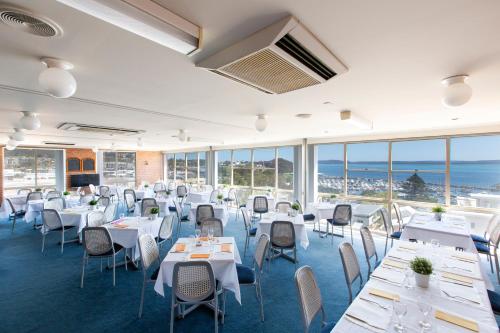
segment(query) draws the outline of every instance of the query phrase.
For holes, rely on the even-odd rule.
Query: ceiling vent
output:
[[[196,66],[207,69],[212,72],[267,93],[274,94],[279,94],[323,83],[338,75],[347,71],[346,67],[308,30],[295,17],[289,16],[253,34],[239,42],[199,62]]]
[[[74,123],[63,123],[58,126],[58,129],[63,130],[77,132],[84,132],[96,134],[119,135],[128,136],[137,135],[145,132],[142,130],[138,130],[118,128],[101,126],[80,124]]]
[[[55,146],[75,146],[75,143],[56,142],[50,141],[43,141],[42,143],[46,145]]]
[[[0,7],[0,21],[5,24],[18,30],[34,35],[44,37],[56,37],[62,35],[62,29],[55,23],[45,18],[40,17],[21,9],[9,7]]]

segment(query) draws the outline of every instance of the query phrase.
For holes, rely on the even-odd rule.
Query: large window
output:
[[[58,150],[28,149],[19,148],[11,151],[4,149],[4,187],[6,195],[16,194],[17,190],[25,188],[32,189],[39,188],[43,189],[48,187],[52,188],[59,187],[57,176],[58,172],[62,176],[62,151]]]
[[[252,162],[251,159],[251,151],[247,149],[248,150],[237,150],[233,151],[233,185],[240,186],[246,186],[250,187],[251,185]]]
[[[347,144],[347,160],[348,180],[347,193],[350,195],[357,195],[384,198],[386,198],[388,193],[388,142],[372,142],[368,143]]]
[[[206,152],[200,152],[199,155],[199,183],[202,184],[206,184],[207,182],[207,171],[206,156]]]
[[[294,190],[294,147],[279,147],[278,150],[278,188],[285,190]]]
[[[225,151],[221,151],[217,152],[218,162],[218,183],[221,184],[227,185],[231,185],[231,151],[229,150],[223,150]]]
[[[187,179],[188,183],[197,183],[198,181],[198,154],[196,153],[186,153],[187,167]]]
[[[185,153],[177,153],[175,154],[176,176],[176,180],[179,181],[184,182],[186,179],[186,166]]]
[[[392,175],[393,199],[399,199],[415,201],[432,202],[445,203],[445,199],[446,143],[444,139],[436,139],[432,140],[404,141],[392,143]]]
[[[136,158],[136,152],[103,152],[103,179],[101,183],[108,185],[121,185],[129,187],[135,187]]]
[[[318,145],[317,149],[318,173],[318,193],[343,193],[344,175],[344,144],[329,144],[327,145]]]
[[[254,187],[275,188],[276,172],[275,153],[275,149],[254,149]]]
[[[500,135],[490,136],[452,138],[450,144],[450,184],[451,204],[456,204],[460,206],[495,208],[500,208]]]
[[[179,183],[187,182],[193,184],[205,184],[207,175],[206,162],[206,152],[193,152],[189,153],[174,153],[166,155],[167,169],[167,177],[169,181],[176,181]]]
[[[167,157],[167,179],[171,181],[174,181],[175,179],[175,154],[168,154]]]

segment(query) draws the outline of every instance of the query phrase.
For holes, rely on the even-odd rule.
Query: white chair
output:
[[[97,227],[101,226],[106,223],[106,217],[103,211],[94,211],[87,214],[87,218],[86,225],[88,227]]]
[[[245,237],[244,258],[246,255],[246,253],[249,246],[250,238],[254,237],[256,236],[257,228],[252,226],[251,219],[246,208],[244,208],[244,207],[240,209],[242,214],[245,230]]]
[[[152,236],[148,234],[140,235],[138,242],[143,274],[143,280],[141,292],[141,298],[138,316],[140,319],[142,316],[145,288],[148,283],[155,283],[159,272],[160,264],[160,259],[158,245]],[[148,271],[155,262],[157,262],[158,266],[152,273],[148,273]]]
[[[201,236],[206,237],[208,234],[210,229],[211,230],[213,231],[213,237],[223,237],[223,224],[221,220],[217,218],[213,217],[209,217],[211,218],[202,219],[200,227],[201,232]]]
[[[173,221],[174,215],[168,215],[163,218],[162,223],[160,227],[158,235],[156,238],[158,246],[161,247],[165,242],[169,240],[172,245],[173,241]]]
[[[118,208],[116,203],[110,203],[105,209],[104,213],[106,222],[107,223],[114,221],[117,212],[117,208]]]
[[[64,226],[60,215],[58,211],[54,209],[44,209],[42,212],[42,220],[43,224],[42,229],[42,252],[44,252],[45,239],[47,235],[52,232],[61,232],[61,254],[63,254],[64,246],[65,243],[78,241],[78,237],[69,241],[65,241],[65,233],[70,230],[75,229],[75,226]]]
[[[22,219],[26,213],[25,210],[19,209],[17,209],[9,198],[4,199],[6,200],[11,210],[11,211],[9,214],[9,219],[12,219],[12,227],[11,232],[13,233],[15,226],[16,222],[18,218]]]
[[[375,243],[369,228],[364,226],[360,230],[363,246],[368,267],[368,271],[367,278],[368,279],[372,271],[371,259],[375,256],[375,262],[373,266],[374,270],[380,263],[376,249]]]
[[[346,242],[339,245],[339,250],[344,270],[345,277],[349,292],[349,304],[352,303],[353,298],[352,289],[352,285],[357,279],[359,276],[360,282],[360,291],[363,284],[363,280],[360,269],[359,263],[356,255],[351,244]]]
[[[287,214],[290,210],[291,212],[292,207],[291,203],[287,201],[281,201],[276,203],[275,208],[276,212],[281,213]]]

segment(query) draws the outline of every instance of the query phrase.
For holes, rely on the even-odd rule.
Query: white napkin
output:
[[[368,325],[373,326],[381,330],[386,331],[390,323],[391,317],[390,315],[389,317],[383,308],[378,309],[362,302],[356,302],[351,306],[350,306],[346,312],[346,315],[353,317],[356,319],[364,322]]]
[[[396,259],[405,261],[409,261],[413,260],[416,254],[415,253],[411,253],[407,251],[400,251],[396,249],[391,251],[390,252],[388,256],[388,257]]]
[[[402,285],[403,282],[405,277],[404,273],[398,272],[398,271],[381,268],[380,268],[376,270],[370,275],[373,277],[388,281],[397,284]]]
[[[458,286],[458,285],[441,281],[440,284],[440,289],[448,296],[453,297],[457,297],[458,302],[462,300],[460,299],[465,299],[478,304],[481,304],[481,299],[477,293],[476,288],[470,288]]]
[[[443,267],[444,269],[448,269],[452,271],[456,271],[457,273],[458,274],[475,276],[478,275],[473,273],[477,270],[475,268],[475,264],[470,263],[458,260],[450,259],[448,259],[443,262]]]

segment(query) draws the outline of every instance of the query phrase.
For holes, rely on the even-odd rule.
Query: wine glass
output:
[[[405,328],[402,324],[402,318],[406,315],[407,311],[407,306],[405,303],[398,301],[394,300],[393,303],[393,307],[394,315],[395,313],[397,318],[397,322],[394,326],[395,330],[400,333],[404,332]]]
[[[429,329],[431,327],[431,323],[429,322],[428,317],[432,309],[432,307],[430,304],[422,302],[418,302],[417,304],[419,309],[423,316],[422,320],[419,321],[419,325],[425,330]]]
[[[195,236],[198,240],[200,238],[201,234],[201,230],[199,229],[195,229]]]
[[[412,269],[409,267],[407,267],[404,272],[405,277],[404,280],[404,288],[410,291],[413,289],[412,279],[413,273]]]
[[[208,233],[207,235],[210,242],[213,240],[213,236],[214,232],[213,227],[209,227],[208,229]]]

